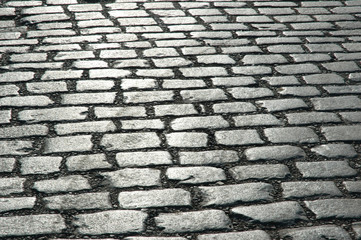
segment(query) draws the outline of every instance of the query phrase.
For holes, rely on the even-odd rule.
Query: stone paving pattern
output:
[[[87,1],[83,0],[3,0],[0,5],[0,239],[53,239],[196,240],[264,240],[275,239],[314,240],[329,239],[338,240],[361,239],[361,98],[361,1],[263,1],[241,0],[152,1],[140,0]]]

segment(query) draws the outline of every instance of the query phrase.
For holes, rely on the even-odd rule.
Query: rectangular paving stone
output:
[[[174,92],[172,91],[136,91],[132,92],[123,92],[124,100],[122,100],[126,103],[140,103],[153,102],[157,102],[172,101],[174,96]]]
[[[11,198],[0,198],[0,212],[6,212],[16,210],[28,209],[32,209],[35,205],[36,197],[19,197],[15,198],[13,197]]]
[[[166,174],[165,174],[168,179],[174,181],[178,181],[178,184],[194,184],[209,183],[227,180],[224,172],[221,168],[200,166],[198,167],[172,167],[167,169]]]
[[[55,82],[34,82],[26,83],[26,87],[29,92],[34,93],[45,93],[62,92],[66,92],[68,91],[67,87],[66,82],[62,81],[57,82],[53,81]]]
[[[298,159],[302,159],[306,157],[306,152],[305,154],[304,150],[299,147],[288,145],[283,145],[281,146],[269,146],[259,147],[249,148],[244,151],[244,154],[249,161],[268,160],[275,160],[282,161],[280,160]]]
[[[40,156],[36,157],[32,157],[20,158],[19,161],[21,166],[20,168],[21,174],[25,175],[30,174],[47,174],[56,172],[60,172],[60,167],[62,159],[62,157]]]
[[[228,92],[235,98],[238,99],[252,99],[257,98],[270,97],[274,96],[273,92],[269,89],[268,88],[254,87],[236,87],[232,88],[228,88],[227,91]]]
[[[76,120],[82,120],[86,118],[87,116],[88,108],[84,107],[62,107],[62,108],[40,109],[28,110],[24,110],[19,112],[18,115],[19,120],[29,122],[34,122],[53,121]]]
[[[249,218],[252,222],[269,223],[269,222],[276,223],[292,223],[298,220],[307,220],[306,214],[299,203],[292,201],[284,201],[286,202],[281,202],[250,206],[232,208],[231,212],[237,216]]]
[[[350,125],[348,126],[338,126],[322,127],[321,129],[323,133],[328,141],[360,141],[361,139],[361,125]]]
[[[161,185],[160,178],[160,170],[147,168],[125,168],[120,170],[111,172],[104,172],[100,174],[104,177],[106,182],[112,187],[118,188],[139,187],[144,187],[159,186]]]
[[[116,130],[116,127],[112,121],[92,121],[90,122],[69,123],[59,124],[55,125],[54,128],[58,135],[65,135],[75,133],[99,132],[112,132]]]
[[[13,84],[8,84],[10,85],[4,85],[0,86],[0,95],[1,97],[6,96],[14,96],[19,95],[18,91],[20,90],[17,86]]]
[[[262,230],[251,230],[253,231],[234,232],[224,233],[206,234],[202,234],[197,236],[197,240],[236,240],[240,239],[245,240],[271,240],[270,236],[264,231]]]
[[[89,77],[92,78],[118,78],[125,77],[131,74],[132,73],[128,70],[116,69],[93,69],[89,70]]]
[[[213,111],[216,113],[241,113],[254,112],[256,111],[256,107],[251,103],[247,102],[232,102],[230,103],[221,103],[213,104]]]
[[[47,197],[43,198],[44,203],[48,209],[64,210],[74,209],[78,210],[89,209],[107,209],[112,208],[110,201],[109,193],[105,192],[98,192],[94,193],[86,193],[75,195],[70,194],[55,196]]]
[[[322,112],[305,112],[301,113],[293,113],[285,114],[289,124],[296,125],[305,125],[309,124],[326,123],[336,123],[341,122],[341,121],[338,116],[334,113]]]
[[[116,154],[116,158],[117,164],[121,167],[145,166],[160,165],[171,165],[173,164],[171,155],[166,151],[149,151],[145,152],[121,152]]]
[[[260,137],[256,130],[230,130],[228,131],[219,131],[215,132],[215,136],[216,140],[217,143],[223,145],[248,145],[259,144],[263,144],[264,142]]]
[[[350,236],[346,230],[345,230],[341,227],[334,225],[322,225],[324,226],[306,227],[289,229],[285,229],[280,231],[280,236],[283,238],[291,237],[292,239],[296,240],[305,239],[303,238],[312,239],[323,238],[351,240]]]
[[[148,215],[148,214],[141,211],[127,210],[108,210],[110,211],[96,212],[98,213],[83,214],[75,215],[75,219],[73,220],[73,224],[77,227],[76,231],[81,234],[91,235],[112,234],[117,234],[140,233],[145,230],[145,221]]]
[[[78,175],[68,175],[70,176],[60,177],[56,179],[42,180],[41,180],[34,182],[34,184],[32,188],[40,192],[51,193],[75,191],[86,190],[92,189],[88,181],[85,177]]]
[[[0,138],[17,138],[35,136],[44,136],[48,134],[48,127],[44,125],[36,124],[34,125],[27,125],[8,127],[4,127],[0,128]]]
[[[248,126],[267,126],[278,125],[282,125],[282,122],[274,116],[270,114],[255,114],[257,115],[238,116],[234,116],[233,119],[235,123],[235,126],[239,127]]]
[[[105,134],[101,140],[100,145],[105,147],[107,151],[118,150],[136,149],[151,148],[155,148],[160,147],[160,140],[156,133],[154,132],[145,132],[141,133],[129,133],[109,134]]]
[[[275,67],[275,70],[280,73],[283,74],[291,74],[289,75],[298,74],[313,73],[317,73],[321,72],[319,68],[316,65],[307,63],[306,64],[302,64],[286,65],[279,66]]]
[[[88,155],[83,155],[71,156],[67,158],[66,157],[66,162],[65,164],[69,172],[70,171],[85,171],[95,169],[107,169],[112,167],[112,164],[109,163],[106,158],[105,154],[90,154]]]
[[[206,133],[198,132],[175,132],[167,134],[166,135],[167,142],[170,147],[206,147],[208,143],[208,136]]]
[[[132,130],[151,129],[163,129],[165,128],[164,123],[159,119],[148,119],[146,120],[122,120],[121,123],[121,129],[126,130]]]
[[[360,109],[361,107],[361,99],[356,96],[338,96],[336,97],[330,97],[316,98],[312,98],[310,99],[312,103],[314,106],[315,110],[320,111],[325,111],[349,109]]]
[[[127,107],[95,107],[94,110],[95,114],[97,118],[112,118],[131,117],[145,117],[146,115],[146,111],[144,107],[142,106],[131,106]]]
[[[65,152],[78,152],[91,151],[93,144],[91,141],[91,135],[79,135],[77,136],[57,137],[44,139],[46,140],[45,141],[44,153]]]
[[[118,201],[121,208],[130,209],[146,208],[159,207],[174,207],[187,206],[191,206],[191,196],[189,192],[183,189],[179,189],[173,188],[175,189],[152,190],[146,191],[142,191],[120,192],[118,196]]]
[[[164,230],[163,231],[167,233],[197,232],[209,230],[218,230],[229,229],[231,226],[231,222],[229,218],[223,211],[219,210],[203,210],[199,211],[176,213],[162,213],[158,215],[155,219],[156,225]]]
[[[361,199],[322,199],[324,200],[305,201],[306,206],[316,215],[316,219],[333,218],[340,219],[355,218],[359,218],[361,215]]]
[[[35,106],[46,106],[54,104],[54,101],[49,98],[50,97],[44,96],[15,96],[13,97],[4,97],[0,99],[0,106],[19,107],[25,107],[30,106],[28,107]]]
[[[189,117],[177,118],[170,122],[172,129],[177,131],[178,130],[197,129],[202,128],[212,128],[210,129],[217,128],[225,128],[229,126],[228,122],[225,120],[220,116],[209,116],[205,117]]]
[[[270,67],[262,66],[242,66],[240,67],[232,67],[232,71],[236,74],[247,75],[262,75],[269,74],[273,71],[272,70]]]
[[[1,110],[0,113],[0,123],[2,124],[6,123],[10,123],[12,117],[11,114],[11,110]]]
[[[317,154],[318,155],[323,156],[329,158],[353,158],[357,156],[357,153],[354,148],[351,144],[347,144],[339,143],[341,144],[334,143],[336,144],[326,144],[318,146],[311,148],[311,151]]]
[[[344,81],[342,77],[334,73],[327,73],[325,74],[316,74],[303,76],[303,78],[307,84],[327,85],[328,84],[344,84]]]
[[[273,143],[314,143],[319,142],[319,139],[315,132],[310,128],[306,127],[289,127],[285,128],[268,128],[264,130],[264,132],[267,138]]]
[[[185,77],[200,77],[219,76],[223,76],[227,75],[227,73],[225,69],[221,67],[195,67],[193,68],[180,68],[180,70]]]
[[[323,161],[319,162],[296,162],[296,166],[301,173],[304,178],[320,178],[341,177],[349,177],[354,176],[358,173],[357,172],[356,170],[350,167],[347,161]]]
[[[237,181],[239,181],[251,179],[258,179],[262,180],[273,179],[281,179],[286,177],[290,175],[290,172],[287,166],[282,164],[266,164],[264,165],[259,165],[241,166],[237,166],[230,169],[229,170],[230,175]]]
[[[8,172],[12,172],[14,169],[16,161],[15,158],[4,158],[0,157],[0,173]]]
[[[27,141],[14,140],[10,141],[0,141],[0,156],[3,155],[26,155],[30,153],[35,149],[33,146],[34,141]]]
[[[270,184],[264,183],[244,183],[246,184],[226,185],[222,186],[200,187],[198,188],[202,196],[203,201],[201,203],[202,206],[225,206],[237,204],[244,202],[265,201],[273,200],[270,194],[273,188]]]
[[[191,115],[196,114],[198,113],[192,104],[171,104],[167,105],[155,105],[154,107],[155,115],[158,116],[172,116]]]
[[[61,233],[65,228],[66,230],[65,221],[60,214],[43,214],[41,215],[20,216],[2,217],[0,219],[0,236],[3,237],[19,236],[28,235],[35,235],[52,234]]]
[[[330,181],[315,181],[313,182],[284,182],[280,185],[283,189],[282,193],[284,198],[288,199],[293,198],[318,197],[325,196],[329,197],[338,196],[342,196],[342,195],[341,191],[337,188],[334,182]]]
[[[211,165],[216,164],[214,165],[230,163],[234,162],[238,162],[239,158],[237,153],[236,151],[224,150],[209,150],[211,151],[189,152],[182,152],[184,151],[179,152],[179,160],[181,165],[206,165],[210,164]]]
[[[62,98],[61,103],[65,105],[71,105],[92,104],[110,104],[114,102],[116,97],[116,92],[106,92],[102,93],[78,93],[66,94],[62,94],[61,97]]]
[[[197,90],[182,90],[180,93],[184,101],[189,102],[197,102],[208,101],[225,100],[228,98],[227,97],[225,93],[222,89],[201,89]]]
[[[1,196],[8,195],[15,193],[22,193],[24,190],[24,182],[27,180],[24,178],[12,177],[10,178],[0,178],[0,194]]]

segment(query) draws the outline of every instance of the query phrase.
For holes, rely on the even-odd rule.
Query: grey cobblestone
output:
[[[160,165],[172,165],[173,163],[171,157],[171,156],[168,152],[164,151],[149,151],[147,152],[124,152],[118,153],[116,154],[116,158],[117,164],[121,167],[143,166]]]
[[[82,120],[86,118],[88,110],[86,107],[63,107],[61,108],[38,109],[30,110],[24,110],[19,112],[18,116],[19,120],[29,122],[36,122],[51,121],[74,120]]]
[[[91,135],[80,135],[76,136],[62,137],[47,138],[45,141],[44,153],[65,152],[70,152],[74,151],[79,152],[90,151],[93,145],[91,141]]]
[[[322,199],[324,200],[305,201],[306,206],[313,212],[315,213],[317,219],[330,218],[330,217],[335,218],[359,218],[361,214],[360,210],[360,206],[361,202],[360,199]]]
[[[92,234],[96,235],[105,234],[110,234],[139,233],[145,231],[145,226],[144,222],[147,217],[146,213],[140,211],[128,210],[110,210],[108,211],[100,212],[88,214],[82,214],[76,215],[73,224],[77,226],[77,231],[82,234]],[[128,221],[123,221],[126,219]]]
[[[330,197],[337,196],[342,196],[341,192],[332,181],[318,181],[316,182],[286,182],[282,183],[283,193],[284,198],[288,199],[293,198],[315,197],[324,196]]]
[[[239,127],[248,126],[257,126],[282,125],[282,122],[272,115],[270,114],[255,114],[257,115],[241,116],[237,116],[233,117],[233,119],[235,122],[235,126]]]
[[[50,157],[31,157],[21,158],[19,161],[21,165],[21,172],[23,175],[30,174],[46,174],[60,171],[60,166],[62,159],[62,157],[52,157],[48,156]]]
[[[361,139],[361,130],[360,132],[361,125],[352,125],[350,126],[344,126],[326,127],[322,127],[322,131],[324,134],[327,140],[332,141],[356,141]]]
[[[247,160],[251,161],[264,160],[279,160],[298,159],[302,159],[306,157],[306,153],[301,148],[294,146],[286,145],[282,145],[284,146],[271,146],[259,147],[251,148],[247,149],[244,153],[247,159]]]
[[[268,128],[264,130],[264,132],[266,136],[269,140],[270,141],[274,143],[314,143],[319,142],[319,138],[318,137],[311,128],[303,127],[290,127],[286,128]]]
[[[109,193],[84,193],[86,194],[72,195],[68,194],[66,195],[47,197],[43,199],[45,203],[47,208],[52,209],[66,210],[71,209],[79,209],[77,210],[86,209],[107,209],[112,207],[110,203],[109,197]]]
[[[179,184],[194,184],[209,183],[221,181],[226,180],[226,177],[224,172],[222,169],[214,167],[172,167],[167,169],[166,174],[166,175],[169,180],[178,181]]]
[[[235,130],[231,131],[218,131],[215,133],[215,137],[218,144],[225,145],[246,145],[259,144],[263,144],[264,142],[260,137],[256,130]]]
[[[295,240],[310,239],[325,238],[343,239],[347,240],[351,240],[351,239],[347,232],[342,228],[338,226],[334,225],[324,225],[326,226],[307,227],[301,228],[287,229],[280,231],[281,238],[282,237],[293,237],[291,238]]]
[[[40,215],[22,216],[0,217],[0,236],[4,237],[11,236],[31,235],[50,234],[59,233],[66,228],[64,220],[60,214],[44,214]]]
[[[105,134],[102,139],[100,143],[100,145],[105,147],[108,150],[120,150],[133,149],[152,148],[159,147],[160,145],[160,141],[158,136],[153,132],[148,132],[146,133],[129,133],[109,134]]]
[[[286,202],[273,203],[253,206],[239,207],[234,208],[230,211],[237,216],[240,216],[250,218],[249,220],[264,223],[271,222],[282,223],[293,222],[297,220],[307,220],[305,213],[302,208],[297,202],[289,201],[284,201]]]
[[[323,145],[317,146],[311,149],[311,151],[316,153],[318,155],[324,156],[330,158],[352,158],[357,156],[357,152],[355,150],[352,145],[346,144],[327,144]]]
[[[227,229],[231,226],[231,222],[227,215],[221,210],[205,210],[201,211],[192,212],[174,213],[164,213],[155,218],[156,225],[164,229],[163,231],[170,233],[187,232],[195,232],[209,230],[216,230]]]
[[[128,209],[137,208],[165,207],[176,206],[191,206],[191,197],[190,193],[184,190],[180,189],[165,189],[163,190],[137,191],[127,192],[123,192],[119,193],[118,198],[119,203],[120,207]]]
[[[319,178],[336,177],[340,177],[355,176],[357,173],[357,171],[349,166],[347,162],[348,161],[323,161],[321,162],[296,162],[296,166],[299,170],[305,179],[306,178]]]
[[[56,179],[46,180],[41,180],[34,183],[33,188],[36,190],[40,192],[50,193],[65,192],[69,192],[91,189],[91,185],[90,187],[88,180],[86,178],[79,175],[69,175],[71,176],[61,177]]]
[[[264,231],[260,230],[252,230],[254,231],[236,232],[225,233],[213,234],[203,234],[198,236],[197,239],[198,240],[234,240],[238,239],[251,240],[269,240],[271,239],[269,235]]]
[[[348,191],[352,193],[360,193],[361,191],[361,186],[360,181],[347,181],[343,182],[343,183],[347,190]]]
[[[140,169],[134,168],[126,168],[117,171],[100,173],[109,183],[112,187],[121,188],[133,187],[138,186],[142,187],[149,186],[161,186],[160,179],[160,170],[145,168]]]
[[[29,154],[33,149],[34,151],[33,142],[31,141],[22,141],[18,140],[16,141],[0,141],[0,156],[3,155],[25,155]]]
[[[290,174],[289,170],[287,166],[282,164],[270,164],[268,165],[261,165],[241,166],[237,166],[233,168],[232,167],[229,171],[231,175],[235,180],[239,181],[251,179],[257,179],[264,180],[276,178],[277,179],[281,179],[286,177]]]
[[[180,164],[185,165],[199,165],[218,164],[224,164],[228,163],[237,162],[239,159],[238,155],[236,151],[220,150],[215,150],[213,151],[191,152],[180,152],[179,154]]]
[[[24,183],[26,180],[25,178],[21,178],[15,177],[13,178],[0,178],[0,195],[9,195],[13,193],[22,193],[24,190]]]
[[[247,183],[245,184],[229,185],[210,187],[199,187],[199,191],[200,191],[203,197],[202,206],[213,206],[232,205],[243,202],[249,202],[266,200],[273,200],[270,194],[273,188],[270,184],[264,183]]]
[[[16,161],[15,158],[0,158],[0,172],[12,172],[15,166]]]
[[[34,197],[22,197],[18,198],[0,198],[0,212],[6,212],[14,210],[29,209],[33,208],[35,204],[36,198]]]
[[[94,169],[105,169],[110,168],[113,166],[111,164],[107,162],[106,157],[104,154],[93,154],[91,155],[83,155],[71,156],[66,159],[66,166],[69,171],[84,171]]]

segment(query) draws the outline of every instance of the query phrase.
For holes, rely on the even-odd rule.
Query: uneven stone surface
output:
[[[39,239],[61,240],[88,239],[178,240],[289,239],[317,240],[326,239],[361,239],[360,209],[361,75],[361,0],[314,0],[310,1],[264,0],[153,0],[2,0],[0,7],[0,238],[12,240]]]
[[[201,211],[192,212],[174,213],[167,213],[161,214],[155,218],[156,225],[164,229],[163,231],[170,233],[185,232],[193,232],[209,230],[219,230],[226,229],[230,228],[231,223],[229,218],[223,211],[219,210],[205,210]]]

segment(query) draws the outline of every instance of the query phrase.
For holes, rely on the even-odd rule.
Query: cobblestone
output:
[[[282,164],[271,164],[267,165],[261,165],[241,166],[237,166],[229,170],[230,173],[235,180],[239,181],[251,179],[257,179],[264,180],[276,178],[281,179],[286,177],[290,174],[289,170],[287,166]]]
[[[285,201],[285,202],[265,204],[261,205],[241,207],[232,208],[231,212],[235,215],[248,218],[252,221],[264,223],[271,222],[282,223],[293,222],[297,220],[305,220],[307,219],[303,210],[301,206],[296,202],[289,201]]]
[[[104,234],[111,234],[138,233],[143,232],[145,227],[144,222],[147,217],[146,213],[140,211],[128,210],[111,210],[107,211],[88,214],[80,214],[75,216],[75,220],[73,222],[77,227],[77,231],[82,234],[93,234],[97,235]]]
[[[360,94],[361,0],[263,1],[250,0],[240,1],[223,0],[171,1],[121,0],[107,1],[85,0],[5,0],[0,5],[0,238],[17,240],[30,239],[108,239],[149,240],[318,239],[361,239],[360,186],[359,174],[361,106]]]
[[[211,187],[199,187],[199,191],[200,191],[203,197],[202,206],[215,206],[232,205],[237,204],[243,202],[249,202],[266,200],[272,200],[270,194],[273,189],[270,184],[262,183],[247,183],[245,184],[230,185]]]
[[[167,189],[165,190],[159,190],[141,191],[123,192],[119,193],[118,198],[119,203],[120,207],[127,209],[147,208],[156,207],[184,206],[191,206],[191,198],[190,193],[184,190],[180,189]]]
[[[169,233],[188,232],[195,232],[209,230],[216,230],[227,229],[231,226],[231,222],[227,215],[221,210],[204,210],[202,211],[193,212],[175,213],[164,213],[155,218],[155,221],[158,227],[164,228],[163,232],[164,231]]]
[[[22,216],[0,217],[0,236],[6,237],[9,236],[34,235],[59,233],[66,228],[64,220],[60,214],[44,214],[40,215]]]

